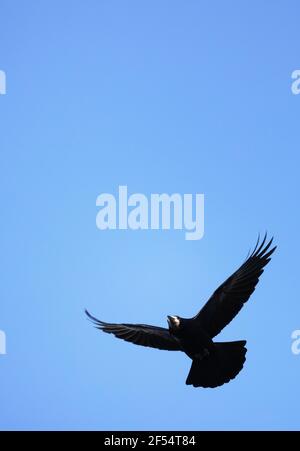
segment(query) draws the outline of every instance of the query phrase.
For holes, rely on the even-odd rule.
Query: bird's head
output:
[[[167,319],[170,333],[175,334],[180,331],[182,324],[181,318],[178,316],[167,316]]]

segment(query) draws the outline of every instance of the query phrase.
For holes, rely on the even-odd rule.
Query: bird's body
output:
[[[86,311],[89,318],[95,323],[96,327],[107,333],[112,333],[117,337],[136,344],[171,351],[182,351],[192,359],[192,365],[186,383],[195,387],[217,387],[235,378],[242,368],[245,361],[246,349],[244,340],[232,342],[215,342],[213,339],[237,314],[253,292],[265,265],[270,261],[270,257],[276,248],[270,249],[273,239],[266,244],[266,235],[260,245],[257,241],[255,249],[238,270],[229,277],[213,294],[204,306],[195,317],[187,319],[176,316],[168,316],[168,329],[149,325],[122,323],[124,324],[106,323],[95,318]]]
[[[196,358],[200,358],[214,351],[214,346],[213,341],[201,326],[201,322],[196,320],[190,319],[186,319],[180,318],[181,329],[177,328],[172,329],[172,317],[168,317],[169,319],[170,329],[169,327],[170,332],[175,338],[179,343],[182,350],[184,352],[192,359]]]

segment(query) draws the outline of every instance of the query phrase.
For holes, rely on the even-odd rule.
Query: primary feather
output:
[[[112,334],[119,338],[137,345],[156,348],[162,350],[177,351],[181,349],[177,340],[170,334],[168,329],[144,324],[132,324],[124,323],[120,324],[103,322],[94,317],[86,310],[88,317],[92,320],[96,327],[104,332]]]

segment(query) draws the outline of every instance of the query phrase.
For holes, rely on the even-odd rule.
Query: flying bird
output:
[[[124,340],[138,345],[171,351],[182,351],[192,359],[192,364],[185,384],[197,387],[216,387],[228,382],[236,377],[243,367],[247,350],[245,340],[230,342],[216,342],[212,340],[228,325],[241,309],[253,293],[261,275],[276,247],[272,247],[273,238],[266,243],[267,233],[261,243],[259,237],[255,248],[242,265],[223,283],[219,286],[199,312],[192,318],[187,319],[176,315],[167,316],[168,328],[159,327],[150,325],[124,323],[120,324],[103,322],[95,318],[86,310],[86,314],[93,322],[97,328]]]

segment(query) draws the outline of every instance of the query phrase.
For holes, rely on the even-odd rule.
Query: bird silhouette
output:
[[[268,243],[266,233],[261,243],[259,237],[252,253],[248,256],[243,264],[223,283],[218,287],[200,311],[194,317],[189,319],[174,315],[167,315],[168,328],[164,328],[150,325],[124,323],[120,324],[103,322],[94,317],[86,310],[87,315],[98,329],[124,340],[138,345],[171,351],[182,351],[192,359],[192,364],[185,384],[197,387],[209,387],[213,388],[224,384],[235,378],[241,370],[246,359],[246,340],[230,342],[216,342],[212,339],[219,334],[224,327],[230,323],[253,293],[261,275],[277,246],[272,247],[273,237]]]

